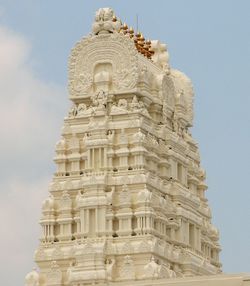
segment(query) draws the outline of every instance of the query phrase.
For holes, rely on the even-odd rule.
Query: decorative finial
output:
[[[120,21],[117,21],[117,17],[115,16],[114,11],[110,8],[100,8],[96,13],[95,17],[95,21],[93,25],[92,30],[95,35],[112,33],[115,31],[119,31],[120,27]]]

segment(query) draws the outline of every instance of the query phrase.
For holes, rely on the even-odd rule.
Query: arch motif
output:
[[[192,83],[190,79],[183,73],[177,70],[173,70],[172,68],[171,73],[171,77],[173,80],[175,88],[175,93],[177,94],[183,91],[185,100],[186,102],[187,114],[187,118],[190,124],[191,125],[192,125],[193,119],[193,105],[194,93]]]
[[[114,90],[127,89],[131,89],[135,87],[138,79],[138,60],[137,55],[138,53],[132,40],[127,36],[116,33],[113,34],[92,36],[77,43],[77,44],[73,49],[69,61],[69,90],[70,96],[79,96],[87,93],[93,91],[94,75],[95,67],[99,64],[106,63],[112,66],[112,73],[113,88]]]

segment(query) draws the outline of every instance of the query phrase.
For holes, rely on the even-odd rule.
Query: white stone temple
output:
[[[29,273],[25,279],[26,286],[137,285],[250,285],[250,277],[245,275],[229,275],[221,274],[219,232],[211,222],[211,213],[205,194],[207,189],[205,172],[201,167],[198,146],[190,131],[193,121],[193,91],[192,84],[188,77],[181,72],[170,67],[167,46],[157,41],[146,41],[141,33],[135,32],[114,15],[113,9],[103,8],[97,11],[90,35],[80,40],[72,50],[69,60],[69,95],[73,105],[64,121],[61,138],[56,145],[56,154],[54,159],[57,169],[49,189],[49,197],[43,203],[40,223],[43,230],[39,246],[35,253],[35,261],[39,268]]]

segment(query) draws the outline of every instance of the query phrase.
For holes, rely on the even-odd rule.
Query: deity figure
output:
[[[91,96],[91,101],[92,99],[93,106],[89,108],[89,109],[91,113],[92,117],[97,113],[101,112],[104,113],[106,112],[107,100],[107,93],[105,91],[101,90],[99,92]]]
[[[115,265],[115,260],[113,259],[107,259],[106,264],[106,268],[107,278],[110,282],[112,279],[113,273],[114,263]]]
[[[74,105],[73,105],[70,110],[69,113],[68,117],[69,115],[70,119],[71,117],[75,117],[77,114],[77,107]]]
[[[84,114],[87,110],[87,108],[86,104],[82,103],[81,102],[78,106],[77,111],[77,115],[79,116]]]
[[[140,109],[140,105],[138,101],[137,96],[135,95],[132,100],[131,105],[131,109],[134,110],[139,110]]]

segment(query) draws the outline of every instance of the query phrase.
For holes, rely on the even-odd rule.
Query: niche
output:
[[[195,228],[194,224],[189,224],[189,245],[194,248],[195,246]]]
[[[89,212],[89,237],[93,237],[95,236],[96,226],[96,216],[95,209],[90,209]]]
[[[101,90],[107,92],[110,90],[112,90],[112,80],[113,68],[111,63],[107,63],[99,63],[95,66],[94,71],[94,92],[97,92]]]

